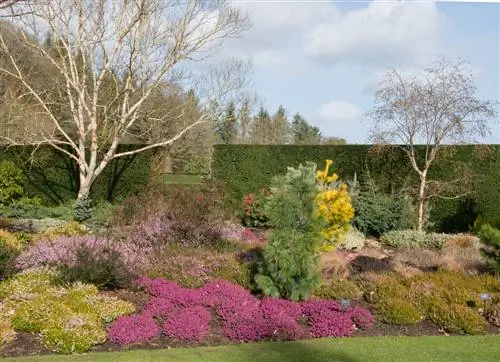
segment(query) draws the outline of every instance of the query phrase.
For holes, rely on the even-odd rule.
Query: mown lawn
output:
[[[33,361],[37,362],[68,361],[82,362],[86,361],[99,362],[118,361],[122,362],[133,361],[145,362],[150,361],[187,361],[208,362],[261,361],[265,362],[286,361],[322,362],[337,361],[351,362],[402,361],[454,361],[479,361],[483,362],[500,360],[500,336],[440,336],[438,337],[373,337],[338,339],[325,339],[280,343],[260,343],[217,347],[191,348],[180,348],[157,350],[134,350],[125,352],[105,353],[90,353],[85,355],[71,356],[52,355],[37,357],[5,358],[5,362]]]

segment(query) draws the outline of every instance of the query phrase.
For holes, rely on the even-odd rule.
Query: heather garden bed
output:
[[[180,347],[189,357],[191,347],[233,345],[235,355],[251,347],[242,347],[241,343],[302,341],[294,346],[308,345],[318,338],[333,337],[332,345],[372,340],[346,337],[364,337],[397,336],[497,335],[500,331],[500,279],[495,275],[496,251],[494,245],[500,232],[487,221],[479,220],[470,233],[450,234],[410,230],[402,208],[404,200],[384,200],[387,210],[378,210],[348,192],[348,188],[325,170],[315,175],[315,166],[305,165],[276,180],[271,190],[245,196],[240,214],[229,215],[219,189],[211,184],[147,190],[80,222],[74,220],[34,230],[18,228],[22,221],[3,219],[0,230],[2,280],[0,284],[0,355],[4,357],[53,354],[112,352]],[[326,351],[332,347],[318,342]]]

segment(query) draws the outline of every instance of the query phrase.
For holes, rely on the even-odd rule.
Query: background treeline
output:
[[[334,160],[333,168],[345,180],[351,183],[356,179],[361,183],[368,178],[374,182],[380,192],[391,194],[411,194],[417,181],[401,149],[395,146],[381,151],[370,145],[320,145],[316,146],[278,145],[215,145],[211,166],[204,165],[206,169],[211,169],[211,175],[224,186],[228,199],[228,204],[236,209],[240,206],[242,197],[249,192],[256,192],[269,184],[273,176],[285,172],[287,166],[296,166],[307,161],[313,161],[322,166],[326,158]],[[453,231],[467,230],[479,215],[486,218],[496,216],[500,199],[500,146],[483,146],[454,146],[448,157],[442,158],[431,171],[431,178],[445,182],[456,178],[462,188],[455,193],[464,197],[446,199],[438,198],[430,201],[430,220],[436,230]],[[22,169],[25,177],[25,189],[30,196],[40,198],[46,202],[56,204],[72,200],[78,189],[78,172],[75,165],[60,153],[48,147],[39,149],[35,161],[31,160],[32,147],[11,147],[0,151],[0,160],[11,160]],[[165,156],[161,149],[115,160],[97,181],[92,189],[93,200],[120,200],[145,188],[154,176],[164,177],[165,168],[159,168],[159,160]],[[122,145],[123,149],[137,147],[133,145]]]

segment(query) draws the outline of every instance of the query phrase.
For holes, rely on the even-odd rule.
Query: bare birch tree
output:
[[[387,72],[376,93],[376,103],[368,115],[372,119],[371,140],[378,145],[400,144],[407,156],[412,167],[419,176],[418,200],[418,216],[417,229],[422,230],[425,223],[426,202],[432,198],[458,198],[464,195],[443,195],[440,191],[450,188],[445,185],[429,179],[429,170],[440,154],[450,149],[449,145],[473,143],[478,142],[477,137],[485,137],[489,132],[488,121],[497,115],[497,103],[479,100],[471,68],[467,63],[461,60],[455,61],[442,57],[429,67],[416,74],[410,74],[395,70]],[[417,149],[418,143],[423,145],[424,152],[421,158]],[[450,182],[456,184],[464,180],[457,179]],[[435,184],[431,192],[428,187]]]
[[[34,99],[44,115],[52,124],[51,129],[45,128],[24,143],[46,144],[64,153],[78,164],[80,179],[78,199],[88,197],[91,185],[113,159],[172,144],[193,128],[212,119],[213,101],[203,108],[198,118],[175,134],[133,150],[118,152],[118,146],[123,139],[132,136],[138,122],[147,123],[148,112],[143,111],[149,99],[165,85],[174,83],[186,62],[206,58],[228,38],[237,36],[249,27],[247,17],[221,0],[42,0],[11,4],[8,11],[22,15],[8,19],[21,35],[18,40],[36,56],[42,58],[59,73],[53,80],[58,83],[59,98],[65,102],[56,106],[54,98],[38,85],[32,83],[23,70],[22,61],[14,56],[15,51],[3,34],[13,27],[0,26],[0,52],[9,59],[8,64],[0,67],[1,72],[20,82],[25,90],[23,95]],[[52,52],[39,41],[48,33],[50,38]],[[60,106],[67,109],[66,115],[61,117]],[[151,119],[151,123],[158,124],[158,119]]]

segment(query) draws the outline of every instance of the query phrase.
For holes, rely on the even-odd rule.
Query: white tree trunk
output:
[[[77,200],[88,198],[88,197],[90,193],[91,183],[88,177],[84,177],[80,176],[80,186],[78,191]]]
[[[425,205],[426,197],[427,175],[427,169],[421,173],[420,178],[420,185],[418,199],[418,216],[417,229],[418,231],[422,231],[424,227],[425,219]]]

